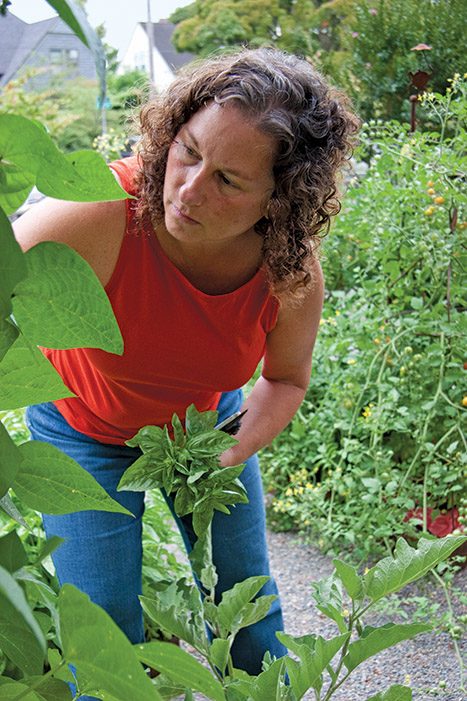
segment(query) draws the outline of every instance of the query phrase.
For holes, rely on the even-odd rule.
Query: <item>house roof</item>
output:
[[[0,85],[5,84],[9,81],[20,67],[24,64],[31,52],[35,50],[46,34],[53,29],[60,20],[59,16],[30,24],[21,20],[11,13],[7,11],[5,15],[0,15],[0,75]]]
[[[171,23],[167,20],[162,20],[156,23],[152,23],[153,39],[153,43],[169,67],[174,71],[176,71],[195,58],[194,54],[187,52],[177,52],[174,46],[170,41],[177,25]],[[146,33],[147,22],[140,22],[139,24]]]

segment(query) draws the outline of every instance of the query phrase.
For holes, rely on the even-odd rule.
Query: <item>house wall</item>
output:
[[[91,52],[61,19],[57,19],[57,22],[52,31],[48,32],[30,54],[23,65],[14,77],[16,77],[28,67],[48,67],[46,72],[32,78],[28,82],[28,87],[39,90],[47,87],[54,75],[69,79],[79,77],[97,80],[97,76],[94,62]],[[54,52],[58,62],[54,64]]]
[[[147,35],[141,24],[137,24],[135,30],[127,50],[118,70],[119,73],[123,73],[127,69],[131,70],[137,68],[144,71],[149,75],[149,48]],[[173,80],[175,75],[155,46],[153,53],[154,73],[154,79],[156,90],[161,91],[168,87]]]

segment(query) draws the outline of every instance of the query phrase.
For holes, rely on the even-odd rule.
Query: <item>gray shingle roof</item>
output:
[[[162,20],[156,23],[152,23],[153,33],[153,43],[171,69],[176,71],[195,58],[194,54],[187,52],[177,52],[171,42],[171,38],[177,25],[171,23],[166,20]],[[140,22],[141,27],[146,31],[147,22]]]
[[[30,54],[38,45],[46,34],[54,28],[56,24],[61,20],[57,17],[30,24],[24,22],[11,13],[7,11],[6,15],[0,15],[0,73],[2,76],[0,79],[0,85],[7,83],[19,68],[23,65]]]

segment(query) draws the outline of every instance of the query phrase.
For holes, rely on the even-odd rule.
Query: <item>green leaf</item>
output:
[[[444,560],[467,540],[467,536],[448,536],[442,539],[432,540],[420,538],[416,549],[409,546],[404,539],[398,538],[393,557],[384,558],[364,575],[365,591],[366,596],[375,601],[391,593],[397,592],[407,584],[421,577],[438,564]]]
[[[10,436],[4,425],[0,421],[0,498],[4,496],[13,482],[23,460],[22,454]]]
[[[148,452],[137,458],[123,474],[117,488],[118,491],[148,491],[148,490],[161,487],[166,469],[164,462],[154,460],[154,453]]]
[[[52,6],[66,23],[84,44],[88,47],[88,42],[78,19],[74,12],[76,3],[71,3],[66,0],[47,0],[48,4]]]
[[[177,646],[167,643],[154,641],[144,644],[134,646],[134,650],[141,661],[163,673],[175,682],[200,691],[209,698],[215,701],[223,701],[225,697],[222,686],[218,680],[192,656]]]
[[[105,161],[98,153],[90,151],[80,151],[66,156],[61,153],[48,133],[40,126],[33,121],[21,116],[6,113],[0,115],[0,151],[3,161],[7,161],[12,172],[17,178],[17,188],[24,191],[24,179],[17,176],[21,170],[33,177],[28,185],[35,184],[41,193],[58,199],[95,202],[127,199],[128,195],[119,185]],[[0,204],[9,215],[17,208],[9,204],[8,197],[0,191]],[[5,173],[5,166],[1,171]]]
[[[76,666],[77,671],[92,681],[83,691],[91,695],[95,685],[102,694],[106,692],[119,701],[127,701],[132,698],[141,701],[154,701],[160,697],[140,664],[128,639],[104,610],[90,601],[89,597],[69,584],[65,584],[60,591],[59,600],[60,625],[63,655],[67,662]]]
[[[185,427],[187,436],[189,436],[214,429],[218,418],[218,412],[214,411],[198,412],[194,404],[191,404],[186,411]]]
[[[366,701],[412,701],[413,694],[411,688],[397,684],[392,686],[386,690],[377,694],[377,695],[371,697]]]
[[[349,672],[351,672],[361,663],[365,660],[381,651],[386,649],[404,640],[411,638],[420,633],[431,630],[432,626],[422,623],[398,624],[389,623],[376,629],[370,626],[365,627],[360,639],[349,644],[347,653],[343,661]]]
[[[9,572],[0,566],[0,646],[5,654],[26,674],[38,674],[42,672],[46,649],[45,639],[28,605],[22,589]]]
[[[25,694],[24,697],[27,701],[46,701],[44,697],[34,691],[28,691],[29,687],[22,682],[18,682],[11,679],[2,677],[0,680],[0,699],[10,699],[13,701],[22,694]],[[25,692],[28,692],[26,696]]]
[[[321,636],[311,642],[311,646],[303,644],[296,646],[295,651],[299,655],[301,662],[287,657],[286,664],[292,689],[297,699],[301,699],[310,687],[319,692],[323,684],[322,674],[333,658],[351,636],[347,633],[325,641]],[[288,647],[292,644],[294,639],[290,640],[291,636],[281,633],[276,633],[278,639]]]
[[[40,441],[28,441],[20,446],[24,461],[12,486],[19,499],[33,509],[43,513],[56,515],[85,510],[100,510],[132,515],[127,509],[112,499],[90,474],[71,458],[54,446]]]
[[[173,604],[165,605],[161,600],[153,599],[143,596],[139,596],[144,612],[163,629],[192,645],[197,650],[207,650],[209,646],[202,618],[200,615],[195,615],[185,606],[179,601]]]
[[[0,538],[0,566],[12,574],[17,570],[24,566],[28,561],[28,556],[20,538],[14,530]]]
[[[12,309],[11,302],[11,295],[14,288],[26,274],[26,264],[24,256],[14,236],[11,225],[4,211],[0,207],[0,249],[2,253],[0,260],[0,316],[1,320],[10,315]]]
[[[35,176],[31,173],[17,167],[10,163],[5,163],[0,161],[0,199],[7,213],[13,213],[24,203],[33,187],[35,183]]]
[[[336,573],[332,573],[330,576],[323,578],[317,582],[311,582],[316,591],[312,595],[316,602],[318,609],[328,617],[336,622],[341,633],[344,633],[347,629],[342,612],[342,584]]]
[[[4,357],[0,364],[0,410],[8,410],[68,397],[74,396],[65,385],[57,372],[39,349],[27,341],[24,336],[20,335],[13,344]]]
[[[235,584],[233,588],[223,593],[221,600],[217,608],[217,616],[218,622],[225,634],[233,630],[235,626],[240,622],[243,614],[249,611],[248,604],[258,593],[266,582],[270,579],[268,576],[254,576]]]
[[[233,635],[226,639],[218,638],[214,638],[211,644],[209,652],[209,659],[210,663],[223,673],[227,666],[230,650],[233,640]]]
[[[69,683],[76,684],[76,681],[72,672],[70,668],[66,664],[54,673],[54,677],[62,680]],[[51,668],[54,669],[61,663],[63,659],[58,650],[54,648],[48,648],[48,661]]]
[[[256,701],[271,701],[284,698],[282,691],[285,686],[284,675],[285,677],[286,658],[281,658],[274,661],[268,668],[257,676],[248,697]]]
[[[16,321],[21,329],[33,343],[50,348],[62,349],[84,347],[100,348],[106,351],[119,354],[123,353],[123,341],[107,295],[90,266],[75,251],[64,244],[52,242],[41,242],[25,253],[29,275],[14,288],[13,311]]]
[[[334,558],[333,563],[337,571],[337,573],[343,584],[348,594],[351,599],[357,601],[362,598],[364,593],[363,584],[363,579],[358,574],[356,568],[344,562]]]
[[[34,677],[28,677],[21,680],[22,683],[30,687],[40,681],[40,685],[36,690],[45,701],[72,701],[73,695],[68,685],[63,681],[57,678],[47,678],[36,676]],[[30,696],[26,696],[24,700],[29,701]],[[72,683],[75,683],[74,678]],[[0,699],[1,697],[1,690],[0,692]]]
[[[0,506],[4,512],[8,514],[8,516],[24,527],[28,530],[31,531],[27,523],[22,516],[14,504],[9,494],[5,494],[0,500]]]
[[[32,564],[36,566],[42,562],[45,559],[61,545],[66,539],[56,536],[50,536],[45,542],[40,549],[40,550]]]
[[[182,447],[185,441],[185,436],[182,424],[178,416],[174,412],[172,419],[172,424],[174,431],[174,442],[177,447]]]
[[[19,335],[19,331],[11,318],[3,319],[0,318],[0,362],[2,361],[5,355],[16,339]]]

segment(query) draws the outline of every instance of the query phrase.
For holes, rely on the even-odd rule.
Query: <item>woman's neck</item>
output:
[[[262,260],[262,238],[253,231],[231,240],[192,242],[182,242],[176,239],[166,230],[165,226],[159,226],[155,232],[162,249],[173,265],[198,289],[206,294],[217,295],[229,293],[246,284],[256,273],[261,266]]]

